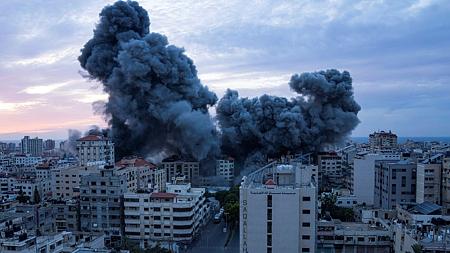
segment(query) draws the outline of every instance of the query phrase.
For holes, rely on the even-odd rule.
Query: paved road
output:
[[[200,237],[194,242],[187,251],[183,251],[181,252],[196,253],[216,253],[214,252],[223,253],[239,253],[239,237],[238,230],[235,232],[233,237],[226,248],[224,248],[225,242],[228,234],[223,232],[224,222],[217,224],[210,222],[206,227],[202,229]]]

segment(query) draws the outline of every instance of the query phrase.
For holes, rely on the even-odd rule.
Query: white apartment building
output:
[[[356,197],[358,204],[362,204],[373,205],[375,197],[374,193],[375,189],[375,162],[381,160],[385,160],[396,161],[400,160],[400,155],[396,154],[377,154],[363,153],[356,156],[354,160],[353,171],[353,193]]]
[[[9,177],[5,176],[7,177],[0,177],[0,192],[10,192],[14,190],[15,186],[17,180],[13,177]]]
[[[42,157],[37,156],[33,156],[26,154],[28,155],[16,155],[12,157],[12,166],[21,167],[27,167],[34,166],[42,162]]]
[[[223,178],[225,182],[230,183],[232,183],[234,180],[234,159],[230,158],[228,159],[221,159],[216,161],[216,176],[219,176]]]
[[[442,163],[443,155],[439,154],[431,157],[417,164],[416,190],[416,203],[422,203],[426,201],[436,204],[441,205],[441,183]]]
[[[21,141],[21,148],[22,154],[29,154],[33,156],[41,156],[43,152],[43,140],[36,137],[37,138],[31,138],[28,136],[24,136],[24,137]]]
[[[152,189],[153,191],[160,192],[165,191],[166,179],[166,171],[163,167],[158,167],[154,164],[147,161],[141,158],[126,158],[116,163],[116,168],[115,174],[120,175],[125,175],[127,179],[127,187],[128,191],[135,192],[139,189]]]
[[[19,193],[21,189],[27,197],[28,195],[33,201],[34,196],[34,192],[36,188],[39,193],[39,197],[40,195],[41,200],[47,197],[51,196],[52,187],[51,180],[40,180],[32,178],[31,179],[27,178],[23,179],[16,179],[16,182],[14,186],[14,192]]]
[[[81,166],[87,166],[96,164],[100,163],[104,163],[108,165],[114,165],[114,143],[106,137],[94,135],[89,135],[84,137],[77,140],[77,148],[79,161]]]
[[[179,177],[183,177],[184,175],[186,181],[191,183],[196,181],[199,177],[200,166],[199,162],[193,161],[189,161],[183,160],[175,156],[167,158],[162,161],[161,166],[165,169],[167,178],[167,182],[173,182]]]
[[[257,252],[291,252],[315,252],[316,238],[317,203],[317,191],[310,167],[299,165],[279,165],[272,163],[243,178],[240,188],[240,253]]]
[[[53,190],[52,191],[52,197],[60,199],[71,199],[80,195],[80,187],[81,177],[87,175],[98,172],[99,168],[96,166],[75,166],[67,168],[56,168],[51,170],[51,177]]]
[[[130,239],[139,242],[141,247],[145,248],[153,245],[157,242],[190,242],[200,227],[206,223],[206,217],[209,212],[209,206],[205,203],[205,188],[192,188],[190,183],[184,184],[171,184],[167,183],[166,192],[134,193],[129,192],[124,194],[125,234]]]

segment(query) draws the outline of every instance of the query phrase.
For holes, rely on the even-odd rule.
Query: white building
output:
[[[362,204],[373,205],[375,197],[374,193],[375,189],[375,162],[379,160],[389,160],[396,161],[400,160],[400,155],[396,154],[369,154],[365,153],[356,156],[354,160],[353,173],[353,192],[356,197],[358,204]]]
[[[228,159],[221,159],[216,161],[216,176],[218,176],[224,179],[224,181],[228,183],[232,183],[234,180],[234,159],[230,158]]]
[[[102,163],[109,165],[114,165],[114,144],[106,137],[94,135],[89,135],[77,140],[77,148],[79,160],[81,166],[87,166]]]
[[[205,188],[193,188],[189,184],[167,184],[167,192],[138,193],[124,193],[124,200],[125,228],[125,235],[130,239],[139,242],[141,247],[145,248],[154,245],[155,242],[190,242],[200,227],[206,223],[206,217],[209,212],[209,208],[205,201]]]
[[[278,165],[272,163],[243,178],[240,188],[240,253],[255,252],[315,252],[317,208],[317,191],[310,167],[294,165]]]
[[[16,179],[16,182],[14,186],[14,191],[19,194],[20,190],[24,193],[25,196],[29,196],[32,201],[34,197],[35,188],[38,192],[41,200],[51,196],[52,187],[51,180],[46,180],[30,179],[27,178],[23,179]]]
[[[115,174],[120,175],[125,175],[127,179],[127,187],[128,191],[135,192],[139,189],[151,189],[158,192],[165,191],[166,179],[166,171],[163,167],[158,167],[154,164],[147,161],[141,158],[127,158],[120,161],[116,163],[116,168]]]
[[[16,155],[12,157],[12,166],[21,167],[27,167],[34,166],[42,162],[42,157],[29,155],[30,154],[22,155]]]
[[[33,156],[41,156],[43,152],[43,140],[36,137],[37,138],[31,138],[28,136],[24,136],[24,137],[21,141],[21,148],[22,154],[29,154]]]
[[[18,237],[13,238],[2,241],[0,241],[0,252],[5,253],[28,253],[32,252],[47,253],[59,253],[64,252],[64,247],[68,246],[68,242],[73,240],[71,232],[63,232],[50,236],[38,236],[40,237],[32,236],[26,236],[25,234],[18,238]]]
[[[342,157],[337,154],[338,153],[332,152],[322,152],[318,154],[319,181],[319,187],[333,187],[342,185],[343,168],[342,165]]]

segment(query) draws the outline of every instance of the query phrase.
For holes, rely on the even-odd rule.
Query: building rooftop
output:
[[[96,135],[88,135],[86,136],[81,138],[76,141],[101,141],[106,139],[105,137]]]

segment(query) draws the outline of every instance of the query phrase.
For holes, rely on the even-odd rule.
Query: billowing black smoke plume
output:
[[[174,153],[201,160],[209,156],[214,156],[218,150],[218,145],[215,127],[208,112],[208,108],[216,103],[217,99],[216,95],[200,83],[193,61],[184,54],[184,50],[169,44],[167,38],[161,34],[149,32],[150,21],[147,12],[135,2],[118,1],[114,5],[105,7],[100,14],[100,21],[95,29],[93,38],[86,43],[79,58],[81,65],[89,74],[92,78],[101,81],[105,92],[109,94],[109,98],[104,107],[104,113],[109,120],[110,134],[115,143],[117,157],[128,155],[146,155],[163,152],[169,154]]]
[[[341,73],[336,70],[328,70],[312,73],[306,73],[292,76],[289,84],[292,90],[298,93],[297,97],[290,99],[266,95],[256,98],[239,98],[237,91],[228,90],[217,106],[217,116],[222,134],[221,141],[223,152],[232,156],[238,161],[245,161],[246,165],[253,164],[271,157],[276,158],[282,155],[304,152],[311,152],[318,151],[323,145],[336,143],[341,141],[350,134],[359,122],[357,117],[360,107],[355,101],[353,96],[352,81],[349,73],[345,71]]]
[[[349,73],[330,70],[293,76],[290,81],[290,88],[299,94],[291,99],[266,95],[256,98],[239,98],[237,91],[228,90],[217,106],[218,131],[207,109],[218,101],[216,95],[200,83],[193,61],[185,55],[183,49],[168,44],[167,38],[162,35],[149,32],[149,18],[147,12],[135,2],[121,2],[105,7],[100,14],[100,21],[95,29],[93,38],[86,43],[79,58],[81,65],[91,77],[102,82],[104,91],[109,94],[109,100],[104,104],[103,113],[109,121],[110,130],[108,134],[116,144],[116,158],[128,155],[153,155],[162,151],[167,155],[176,154],[200,160],[216,156],[219,150],[219,142],[222,153],[234,157],[238,163],[255,164],[266,161],[268,157],[278,157],[283,154],[316,151],[325,145],[339,142],[351,132],[359,122],[357,115],[360,109],[353,97],[352,81]]]

